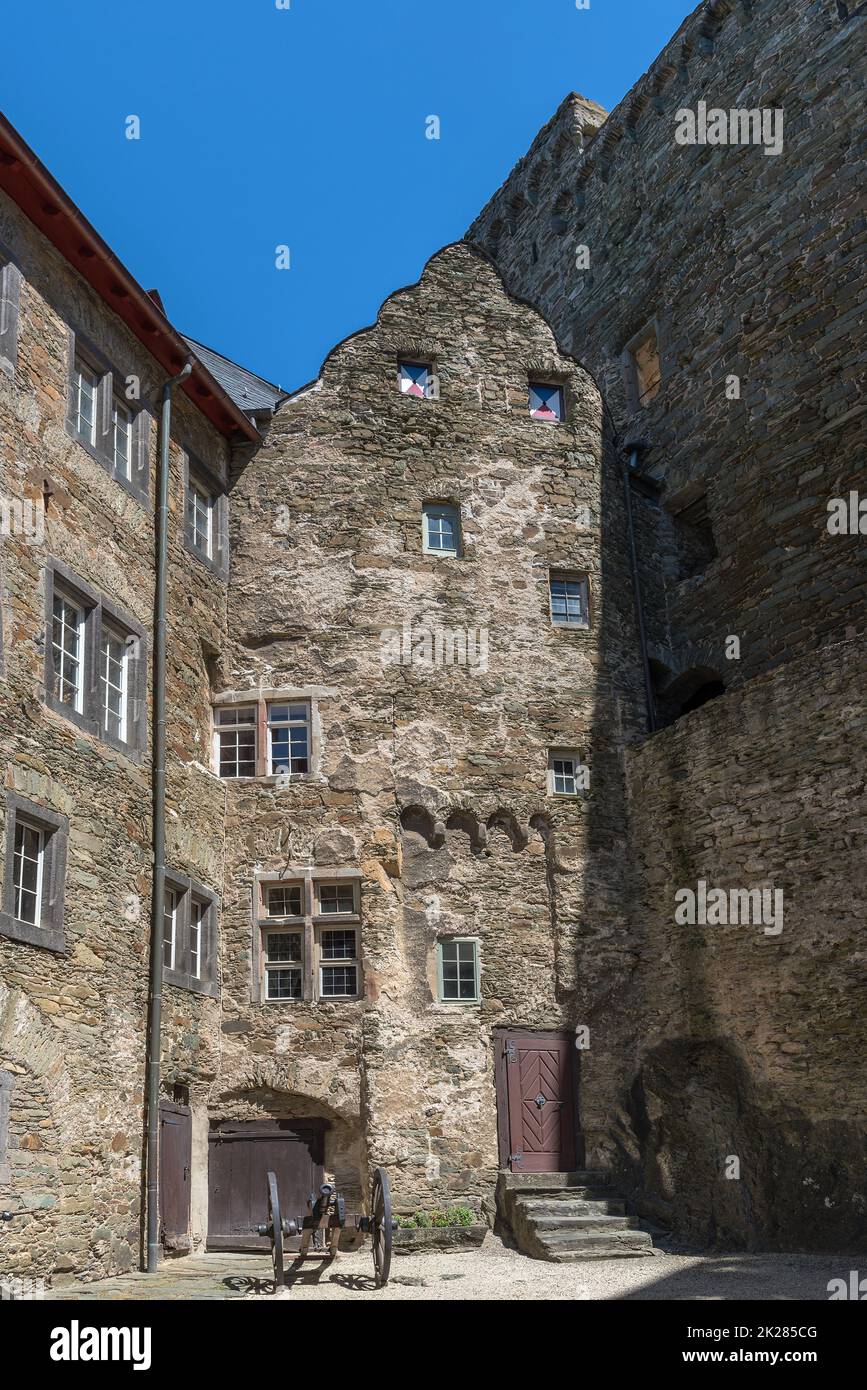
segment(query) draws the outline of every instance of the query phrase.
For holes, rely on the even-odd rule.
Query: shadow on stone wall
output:
[[[612,1165],[640,1215],[671,1229],[673,1236],[689,1244],[732,1249],[799,1249],[807,1251],[863,1251],[867,1246],[867,1209],[851,1178],[859,1172],[867,1180],[867,1151],[855,1125],[839,1120],[810,1121],[800,1110],[781,1104],[767,1088],[758,1085],[738,1052],[728,1040],[674,1038],[649,1051],[632,1079],[626,1102],[612,1130]],[[726,1177],[726,1168],[739,1172],[739,1177]]]

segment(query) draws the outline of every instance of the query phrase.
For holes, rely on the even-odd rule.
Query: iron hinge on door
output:
[[[505,1054],[507,1062],[512,1063],[517,1062],[517,1052],[516,1043],[510,1039],[505,1045]]]
[[[523,1164],[524,1155],[522,1150],[509,1155],[509,1160],[510,1164]]]

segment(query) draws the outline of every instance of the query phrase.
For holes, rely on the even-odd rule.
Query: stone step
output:
[[[500,1174],[505,1186],[509,1190],[561,1191],[565,1189],[579,1187],[595,1187],[607,1188],[609,1184],[609,1174],[596,1168],[562,1173],[528,1173],[516,1172]]]
[[[623,1229],[634,1229],[637,1225],[636,1219],[626,1215],[592,1215],[583,1214],[562,1217],[552,1216],[527,1216],[527,1223],[538,1236],[545,1237],[549,1234],[569,1234],[575,1231],[617,1231]]]
[[[539,1215],[565,1216],[574,1215],[587,1215],[597,1213],[616,1215],[626,1215],[626,1204],[624,1199],[596,1193],[592,1196],[576,1196],[569,1193],[560,1195],[556,1194],[549,1194],[545,1196],[518,1197],[513,1205],[520,1204],[521,1208],[531,1217]]]
[[[586,1259],[596,1259],[651,1256],[655,1255],[651,1236],[646,1232],[630,1229],[606,1233],[589,1231],[583,1232],[538,1233],[536,1237],[538,1253],[541,1257],[557,1262],[578,1261]]]

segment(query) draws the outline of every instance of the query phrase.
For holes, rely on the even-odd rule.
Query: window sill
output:
[[[190,541],[185,531],[183,541],[185,550],[194,557],[210,572],[221,581],[226,582],[228,576],[226,566],[213,558],[205,554]]]
[[[552,621],[551,626],[554,630],[569,631],[590,631],[590,623],[557,623]]]
[[[134,764],[142,764],[146,750],[126,743],[101,733],[92,719],[60,701],[54,695],[48,695],[45,700],[46,707],[83,732],[87,734],[97,743],[118,752]]]
[[[8,913],[0,911],[0,939],[3,938],[45,949],[58,954],[66,954],[66,947],[63,929],[33,925],[19,920]]]
[[[219,988],[216,982],[203,981],[183,972],[163,967],[163,978],[165,982],[179,989],[213,999],[219,998]]]

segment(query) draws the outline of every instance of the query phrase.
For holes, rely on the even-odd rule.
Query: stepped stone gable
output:
[[[568,1023],[577,985],[574,964],[584,888],[581,870],[560,876],[553,836],[578,866],[594,832],[592,797],[555,806],[546,795],[547,749],[554,745],[581,748],[594,771],[612,757],[607,734],[595,726],[600,642],[598,631],[558,632],[548,620],[550,566],[586,571],[594,593],[601,562],[599,523],[576,532],[578,508],[600,514],[600,401],[596,390],[535,314],[506,295],[491,264],[459,244],[435,255],[418,284],[386,300],[375,326],[342,343],[328,358],[318,381],[278,408],[266,444],[234,484],[227,680],[230,689],[291,687],[315,692],[322,741],[320,772],[286,789],[228,787],[228,881],[238,889],[224,904],[224,1003],[250,1022],[225,1045],[224,1074],[244,1070],[251,1049],[308,1073],[308,1091],[341,1097],[345,1070],[361,1069],[364,1122],[371,1159],[389,1164],[403,1199],[423,1203],[491,1196],[497,1169],[490,1026],[520,1020],[550,1027]],[[361,866],[366,1002],[298,1007],[274,1033],[272,1015],[248,1004],[249,865],[279,872],[289,845],[295,862]],[[481,1007],[463,1010],[436,1004],[435,940],[454,932],[479,938],[484,970]],[[477,641],[465,664],[432,666],[383,660],[406,630],[416,651],[422,633],[467,632]],[[422,552],[422,506],[428,500],[448,501],[461,510],[462,555],[452,560]],[[565,385],[568,422],[555,426],[529,418],[527,382],[533,374]],[[434,363],[440,394],[437,400],[408,399],[397,390],[398,359]],[[611,853],[607,862],[608,891],[614,894],[618,869]]]

